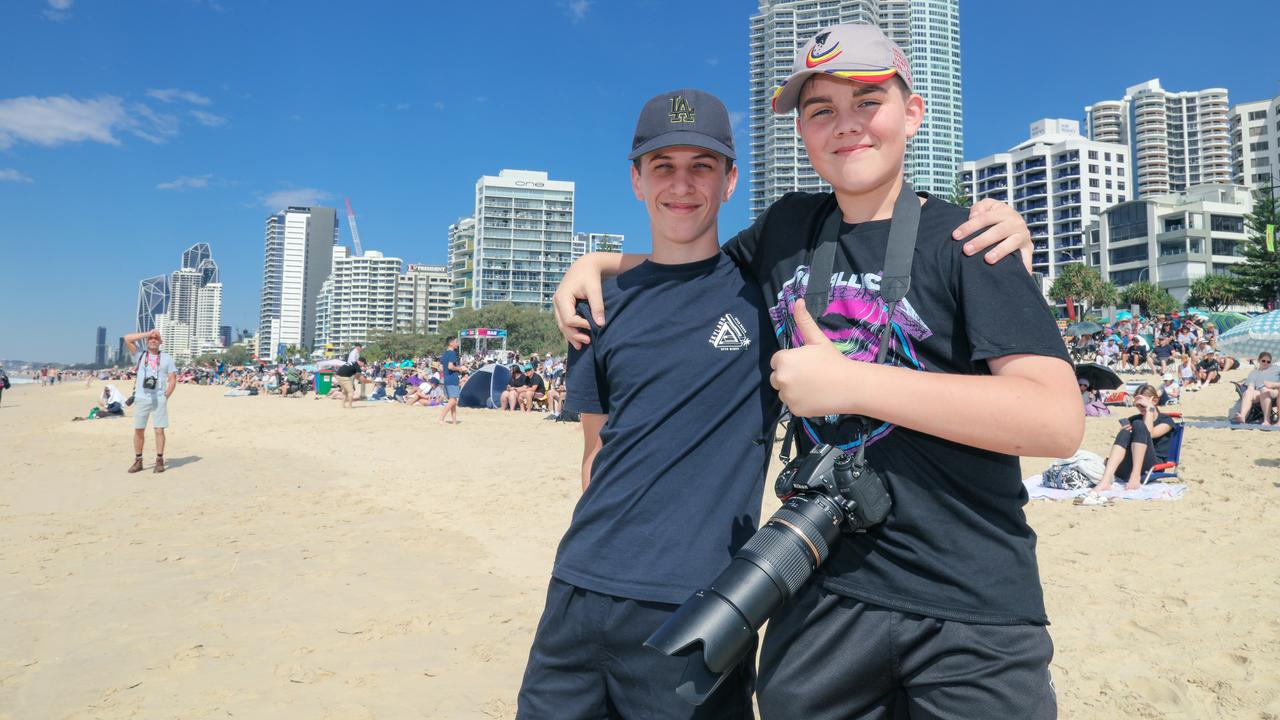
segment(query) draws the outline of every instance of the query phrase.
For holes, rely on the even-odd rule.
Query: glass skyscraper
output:
[[[962,97],[958,0],[759,0],[759,12],[750,20],[750,189],[752,218],[761,214],[771,203],[787,192],[830,190],[811,167],[795,129],[794,116],[773,115],[770,104],[774,89],[790,74],[795,53],[823,27],[845,23],[875,24],[900,46],[910,61],[915,92],[925,98],[926,117],[916,137],[909,142],[905,161],[906,175],[915,188],[946,197],[952,191],[963,155]]]
[[[168,280],[168,275],[158,275],[140,281],[138,298],[136,327],[138,332],[145,332],[155,329],[155,316],[167,312],[169,299]]]

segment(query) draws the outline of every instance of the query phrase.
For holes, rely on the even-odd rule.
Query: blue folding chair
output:
[[[1175,420],[1174,428],[1171,432],[1169,456],[1167,461],[1154,465],[1147,473],[1142,482],[1144,485],[1154,481],[1169,478],[1177,478],[1178,467],[1179,463],[1183,437],[1184,426],[1181,420],[1181,413],[1169,413]]]

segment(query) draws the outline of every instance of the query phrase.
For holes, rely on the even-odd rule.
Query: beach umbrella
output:
[[[1208,319],[1218,330],[1220,334],[1225,332],[1249,320],[1249,317],[1241,313],[1235,312],[1214,312],[1209,314]]]
[[[1069,325],[1066,329],[1066,335],[1076,337],[1095,334],[1103,331],[1103,327],[1096,323],[1089,321],[1082,321]]]
[[[1132,318],[1132,313],[1127,310],[1123,310],[1116,313],[1115,318],[1117,321],[1128,320]]]
[[[1201,318],[1210,319],[1211,316],[1209,312],[1200,309],[1194,308],[1187,308],[1187,315],[1193,315],[1201,317]]]
[[[1075,365],[1075,374],[1078,379],[1085,379],[1089,381],[1090,388],[1096,390],[1109,390],[1122,387],[1124,383],[1116,372],[1105,366],[1095,363],[1082,363]]]
[[[322,360],[316,363],[317,368],[321,369],[334,368],[339,367],[345,364],[345,361],[340,359],[325,359],[327,360]]]
[[[1280,354],[1280,309],[1248,320],[1237,325],[1227,332],[1220,335],[1218,339],[1218,350],[1237,357],[1255,357],[1260,353],[1266,351],[1275,355]]]

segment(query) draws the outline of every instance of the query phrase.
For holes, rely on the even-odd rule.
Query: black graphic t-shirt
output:
[[[867,533],[843,537],[821,570],[829,590],[878,605],[939,618],[994,624],[1047,623],[1035,554],[1035,537],[1021,509],[1027,500],[1017,457],[970,447],[873,420],[867,440],[867,459],[884,477],[895,502],[885,523]],[[841,245],[836,254],[828,306],[820,318],[817,307],[810,309],[834,344],[852,360],[874,362],[884,322],[891,322],[891,346],[887,362],[920,371],[956,374],[989,374],[986,360],[1020,353],[1069,359],[1044,299],[1016,256],[989,267],[980,255],[967,258],[950,235],[968,216],[967,210],[930,197],[923,203],[909,291],[890,319],[879,293],[889,226],[888,220],[841,226]],[[827,214],[837,208],[831,195],[794,193],[779,199],[753,226],[730,241],[723,249],[759,281],[771,306],[771,319],[781,341],[797,347],[803,340],[789,336],[787,316],[808,285],[809,248]],[[805,419],[797,436],[809,446],[818,439],[852,451],[859,444],[852,420],[838,424]]]
[[[673,266],[647,262],[603,284],[607,323],[592,330],[593,343],[569,354],[565,406],[568,411],[609,415],[599,435],[603,444],[592,465],[590,483],[578,503],[557,554],[553,575],[564,582],[605,594],[645,601],[680,603],[715,579],[757,527],[777,405],[776,395],[767,382],[770,359],[776,348],[764,300],[755,284],[727,257],[720,253],[707,260]]]

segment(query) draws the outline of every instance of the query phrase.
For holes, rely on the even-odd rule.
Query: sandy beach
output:
[[[544,422],[540,415],[463,410],[459,427],[438,425],[434,410],[364,402],[349,412],[327,399],[225,398],[221,387],[181,386],[172,400],[166,474],[151,474],[152,438],[148,432],[147,472],[129,476],[131,419],[70,423],[93,405],[102,385],[21,386],[5,392],[0,417],[0,719],[82,718],[510,718],[556,547],[579,493],[579,426]],[[1062,718],[1280,718],[1280,433],[1188,428],[1183,456],[1184,499],[1172,502],[1124,502],[1103,509],[1035,501],[1026,512],[1040,539],[1039,554],[1056,652],[1053,668]],[[1189,395],[1180,409],[1188,419],[1220,419],[1235,395],[1228,383]],[[1116,417],[1088,419],[1084,448],[1103,454],[1116,430]],[[1024,459],[1024,476],[1041,471],[1047,460]]]

